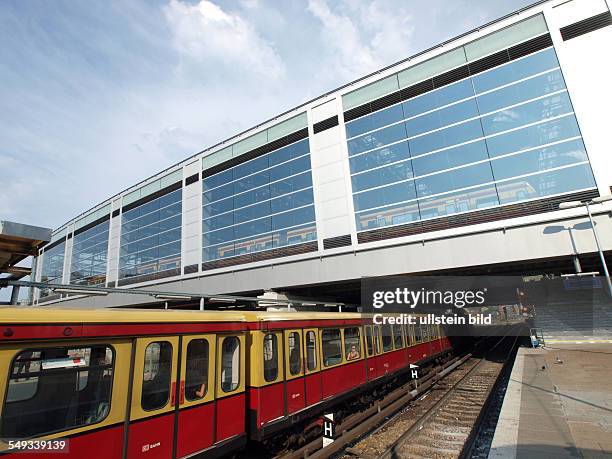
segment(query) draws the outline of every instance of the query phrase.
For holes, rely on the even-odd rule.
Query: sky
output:
[[[55,228],[111,196],[212,145],[328,91],[515,10],[534,0],[232,0],[110,0],[100,1],[54,0],[1,0],[0,9],[0,219]]]

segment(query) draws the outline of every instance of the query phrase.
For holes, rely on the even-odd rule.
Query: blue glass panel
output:
[[[159,256],[160,250],[165,253],[160,247],[171,247],[180,252],[182,199],[182,188],[155,199],[134,209],[139,217],[127,221],[123,220],[120,251],[121,255],[119,278],[124,278],[147,273],[154,273],[162,269],[167,269],[167,263],[162,266],[159,262]],[[173,267],[180,266],[180,255],[172,261]]]
[[[163,220],[160,220],[158,224],[159,231],[165,231],[174,228],[180,227],[181,225],[181,214],[177,215],[177,216]]]
[[[488,113],[523,101],[528,100],[561,90],[566,88],[560,70],[555,71],[542,75],[527,80],[477,97],[479,109],[481,113]]]
[[[472,77],[473,82],[476,93],[483,92],[547,70],[559,66],[558,61],[553,48],[548,49],[528,56],[519,60],[514,61],[502,66]]]
[[[175,203],[180,203],[182,200],[182,189],[179,189],[172,192],[162,196],[156,200],[160,201],[159,202],[159,209],[166,207]]]
[[[573,141],[533,150],[523,153],[495,160],[491,162],[495,179],[499,180],[512,177],[541,171],[588,160],[582,139],[578,139]]]
[[[402,142],[360,155],[349,158],[351,172],[355,173],[367,170],[375,167],[409,158],[410,156],[408,146],[408,142]]]
[[[494,185],[488,185],[467,190],[449,193],[431,198],[419,199],[419,205],[422,219],[434,218],[468,211],[472,211],[499,205],[498,195]]]
[[[181,237],[181,228],[177,228],[172,230],[164,232],[159,234],[159,244],[161,245],[166,244],[171,242],[180,241]]]
[[[99,224],[94,227],[75,235],[73,241],[71,264],[70,283],[75,283],[81,285],[95,285],[104,283],[106,279],[106,267],[108,240],[109,220]]]
[[[272,219],[272,229],[276,230],[311,222],[315,222],[314,206],[298,209],[273,216]]]
[[[482,118],[482,123],[484,134],[489,135],[504,131],[567,113],[572,112],[572,107],[567,92],[564,92],[518,106],[502,110]]]
[[[255,188],[263,186],[268,184],[270,180],[269,174],[268,170],[262,172],[251,175],[243,178],[237,181],[233,182],[234,187],[233,192],[235,194],[241,193],[249,190]]]
[[[372,149],[386,145],[406,138],[406,130],[403,122],[365,135],[360,137],[354,138],[348,141],[348,145],[349,155],[353,155]]]
[[[260,203],[237,210],[234,211],[234,219],[236,224],[266,216],[270,214],[270,201],[266,201]]]
[[[263,234],[241,241],[237,241],[234,245],[235,255],[242,255],[248,253],[259,252],[257,251],[267,250],[272,248],[272,236],[269,234]]]
[[[203,206],[203,218],[208,218],[218,214],[227,212],[233,209],[234,207],[232,198],[229,198],[222,200]]]
[[[229,178],[226,173],[223,180],[209,181],[203,188],[203,244],[202,258],[207,261],[274,248],[274,237],[272,233],[272,222],[290,218],[297,219],[291,210],[297,207],[310,205],[310,209],[314,212],[312,188],[312,181],[308,139],[305,139],[229,169],[234,181],[228,185],[219,185]],[[212,185],[220,186],[210,191]],[[272,218],[271,213],[279,213]],[[288,240],[285,235],[283,240]]]
[[[312,188],[294,193],[275,199],[270,202],[271,206],[271,212],[274,213],[282,212],[286,210],[311,204],[313,204],[314,200]]]
[[[430,131],[451,124],[475,117],[479,115],[475,99],[471,99],[439,110],[406,121],[406,127],[409,137]]]
[[[399,104],[359,118],[346,124],[346,132],[347,138],[353,137],[358,135],[387,125],[403,119],[404,115],[401,104]]]
[[[414,156],[450,146],[478,138],[483,136],[481,125],[478,119],[418,137],[409,140],[411,155]]]
[[[308,224],[303,226],[279,230],[275,231],[272,235],[273,247],[279,247],[307,242],[309,241],[316,240],[316,228],[314,224]]]
[[[233,179],[236,180],[251,174],[262,171],[269,167],[269,159],[268,155],[261,156],[238,165],[232,168],[233,174]]]
[[[458,82],[427,93],[407,101],[403,103],[404,113],[407,118],[417,115],[474,95],[474,93],[470,79],[466,79]]]
[[[203,178],[203,191],[207,191],[211,189],[228,183],[232,181],[233,177],[232,170],[228,168],[228,170],[223,171],[211,176]]]
[[[283,178],[288,176],[297,174],[301,172],[307,171],[311,169],[310,160],[310,155],[304,156],[281,165],[274,168],[270,169],[270,181],[276,181]]]
[[[204,234],[203,238],[203,242],[204,246],[214,245],[226,242],[235,239],[234,232],[234,227],[230,227]]]
[[[232,196],[233,192],[233,184],[228,184],[203,193],[203,204],[206,204]]]
[[[410,160],[400,163],[398,163],[362,173],[351,177],[353,191],[359,191],[411,178],[412,178],[413,174]]]
[[[239,239],[247,237],[264,233],[270,232],[271,228],[271,217],[263,218],[262,219],[249,222],[234,226],[235,239]]]
[[[224,214],[208,219],[203,220],[203,231],[206,232],[233,225],[234,223],[233,212],[228,213]]]
[[[305,188],[312,186],[312,176],[309,170],[308,172],[270,184],[270,189],[271,197],[275,197],[296,191]]]
[[[159,246],[159,250],[158,255],[159,258],[167,258],[173,256],[180,255],[180,242],[175,242]]]
[[[234,246],[233,242],[229,243],[212,247],[205,247],[203,250],[203,261],[212,261],[221,258],[229,257],[234,256]]]
[[[309,143],[308,139],[304,139],[291,145],[284,147],[269,154],[269,162],[270,166],[274,166],[278,164],[283,163],[297,157],[305,155],[309,152]]]
[[[167,206],[160,209],[159,213],[159,217],[160,219],[164,219],[181,213],[182,209],[182,204],[183,203],[179,202],[178,203]]]
[[[154,200],[146,203],[139,206],[138,210],[141,217],[156,211],[160,209],[160,202],[158,198]]]
[[[410,181],[368,191],[354,195],[354,202],[355,210],[358,211],[381,206],[393,203],[410,200],[416,197],[415,187],[413,181]]]
[[[416,186],[419,197],[428,196],[433,194],[442,193],[456,189],[487,183],[493,180],[490,164],[487,162],[450,171],[433,175],[416,180]]]
[[[372,229],[392,225],[411,223],[420,219],[418,204],[412,201],[411,203],[399,204],[360,213],[355,215],[357,228],[358,231]]]
[[[233,202],[234,208],[238,208],[242,207],[266,200],[270,199],[270,190],[269,186],[265,186],[234,196]]]
[[[595,183],[591,169],[589,164],[583,164],[555,171],[550,171],[531,176],[508,180],[497,184],[498,191],[501,203],[504,204],[530,199],[537,198],[591,188],[595,188]]]
[[[473,142],[432,154],[415,158],[412,161],[415,176],[419,176],[467,164],[478,161],[487,159],[488,157],[485,141],[482,140]]]
[[[493,157],[510,153],[573,137],[579,136],[580,132],[575,117],[571,115],[562,118],[523,128],[515,131],[492,137],[486,139],[487,146],[490,156]]]

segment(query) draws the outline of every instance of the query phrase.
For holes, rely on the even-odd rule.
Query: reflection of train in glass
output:
[[[252,312],[213,312],[158,310],[111,310],[28,309],[0,308],[0,394],[0,451],[8,451],[15,440],[63,440],[69,445],[61,457],[81,459],[213,457],[243,448],[248,440],[276,446],[290,439],[317,433],[320,414],[352,405],[360,396],[365,400],[372,389],[388,384],[414,363],[422,364],[447,356],[452,348],[437,326],[376,326],[364,315],[344,313]],[[17,458],[45,457],[39,452],[15,454]]]
[[[493,186],[468,190],[461,194],[455,194],[431,198],[425,198],[412,202],[375,210],[358,214],[358,227],[362,229],[372,229],[384,226],[408,223],[465,212],[488,208],[499,205],[498,196],[502,203],[507,204],[537,197],[538,194],[532,184],[525,180],[521,182],[515,181],[507,183],[499,183]]]
[[[284,230],[274,233],[255,236],[247,240],[243,240],[216,246],[207,250],[214,250],[214,254],[209,254],[206,258],[207,260],[237,256],[260,251],[311,241],[316,239],[316,227],[310,226]]]

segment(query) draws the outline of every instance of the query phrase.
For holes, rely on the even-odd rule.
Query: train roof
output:
[[[246,322],[298,320],[353,319],[362,318],[362,314],[356,313],[273,311],[203,311],[181,310],[109,308],[89,309],[61,308],[11,307],[0,307],[0,323],[68,323],[72,322],[91,323],[138,323],[149,322],[153,323],[184,322]]]

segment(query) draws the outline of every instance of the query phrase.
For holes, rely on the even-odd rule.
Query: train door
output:
[[[376,365],[375,339],[374,335],[376,332],[376,327],[374,326],[374,334],[373,331],[373,325],[367,325],[364,327],[365,331],[366,353],[366,370],[367,380],[371,380],[377,378]]]
[[[215,414],[216,422],[215,433],[216,431],[215,443],[220,442],[245,433],[245,412],[246,408],[245,383],[245,353],[246,341],[244,333],[237,335],[218,335],[216,347],[216,406]]]
[[[322,399],[322,375],[320,369],[319,354],[318,334],[316,329],[306,329],[303,333],[304,338],[305,368],[305,402],[307,407],[318,402]]]
[[[385,374],[384,361],[384,357],[382,345],[381,329],[381,325],[373,325],[374,346],[374,350],[376,355],[375,362],[375,374],[377,378]]]
[[[216,336],[212,334],[185,336],[181,338],[181,352],[178,412],[176,457],[180,458],[203,450],[210,447],[214,443],[215,407],[215,366]]]
[[[157,337],[137,338],[136,344],[128,442],[128,458],[165,459],[172,457],[175,419],[177,369],[179,338],[175,336]]]
[[[302,343],[304,342],[302,330],[285,330],[285,376],[287,408],[288,414],[298,411],[305,407],[305,387],[304,368],[302,354],[303,354]]]

